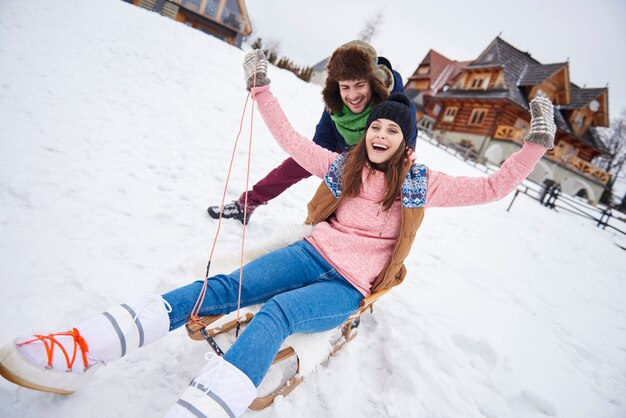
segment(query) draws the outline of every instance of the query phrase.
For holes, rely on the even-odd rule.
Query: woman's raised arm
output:
[[[432,170],[430,171],[427,194],[426,207],[445,207],[479,205],[498,200],[504,197],[517,187],[532,171],[547,149],[551,149],[554,145],[554,140],[556,129],[554,122],[554,112],[552,103],[546,97],[537,97],[530,103],[531,113],[531,130],[525,139],[525,143],[521,150],[513,154],[505,161],[497,172],[485,177],[465,177],[451,176]]]
[[[267,61],[262,51],[254,50],[246,55],[244,63],[244,70],[247,88],[257,102],[258,108],[268,128],[280,147],[292,157],[295,161],[312,174],[318,177],[323,178],[333,161],[337,158],[338,154],[330,151],[314,143],[294,130],[276,99],[269,89],[270,80],[267,76]]]

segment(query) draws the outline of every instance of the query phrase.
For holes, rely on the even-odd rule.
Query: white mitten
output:
[[[553,105],[548,98],[541,96],[537,96],[530,102],[531,124],[531,128],[529,134],[526,136],[525,141],[538,144],[548,149],[554,148],[554,144],[556,127],[554,120],[554,110]]]
[[[252,87],[258,87],[270,84],[270,80],[267,76],[267,70],[268,62],[264,54],[261,50],[257,49],[246,54],[244,61],[244,74],[246,82],[246,87],[249,92]]]

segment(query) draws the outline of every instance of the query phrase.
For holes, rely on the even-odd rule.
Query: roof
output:
[[[421,79],[426,78],[430,79],[431,83],[435,80],[448,65],[454,62],[454,61],[446,57],[431,48],[424,59],[423,59],[414,73],[409,79]],[[418,70],[421,66],[426,64],[429,65],[429,72],[425,74],[418,74]]]
[[[451,89],[432,96],[434,100],[447,99],[508,100],[524,109],[529,110],[528,98],[524,87],[537,85],[569,65],[567,62],[563,63],[541,64],[528,53],[517,49],[497,36],[477,59],[465,66],[464,70],[476,70],[501,67],[504,75],[505,87],[500,89],[476,90]],[[582,142],[602,151],[604,150],[602,142],[598,140],[598,131],[593,126],[586,130],[582,137],[577,136],[563,111],[582,108],[603,94],[608,92],[608,88],[581,88],[570,82],[570,104],[555,107],[555,121],[558,129],[575,136]]]
[[[505,67],[503,65],[498,63],[480,64],[472,64],[471,60],[470,63],[466,68],[473,70],[477,70],[476,69],[480,70],[494,68],[501,68]]]
[[[316,64],[312,67],[312,71],[316,72],[317,71],[325,71],[326,69],[326,65],[330,57],[328,57],[324,59]]]
[[[443,92],[439,93],[431,98],[435,99],[435,100],[440,98],[444,99],[452,99],[456,98],[461,99],[468,99],[472,98],[477,99],[509,99],[509,94],[508,90],[504,89],[500,89],[496,90],[492,89],[493,90],[450,90]]]
[[[432,49],[430,49],[426,56],[420,63],[415,71],[409,80],[429,80],[429,86],[433,93],[437,93],[449,80],[454,78],[460,73],[461,69],[467,65],[472,61],[458,61],[452,60]],[[418,69],[425,64],[429,65],[429,71],[424,74],[418,74]]]
[[[504,74],[507,91],[507,98],[525,109],[528,109],[528,103],[527,99],[523,93],[518,87],[518,81],[526,69],[530,65],[541,64],[528,53],[521,51],[506,42],[499,37],[496,37],[480,56],[466,68],[483,68],[487,66],[501,66],[504,70]]]
[[[437,79],[432,82],[432,89],[435,94],[440,90],[447,84],[449,80],[453,80],[460,73],[462,69],[468,65],[472,61],[454,61],[445,67]]]
[[[237,11],[226,8],[217,7],[218,15],[215,15],[208,12],[208,9],[200,9],[195,5],[179,1],[175,2],[176,7],[184,10],[202,19],[206,19],[220,26],[245,36],[249,35],[252,31],[250,19],[244,0],[236,0],[237,5],[239,6]],[[159,13],[162,13],[163,4],[156,6],[160,3],[152,1],[153,6],[148,6],[148,10],[159,10]],[[230,16],[226,17],[223,14],[228,11],[233,17],[234,20],[230,20]],[[243,28],[240,27],[240,23],[244,23]],[[224,0],[219,0],[217,6]],[[175,18],[176,12],[172,18]],[[229,6],[234,8],[234,5]]]
[[[600,95],[609,90],[606,88],[581,88],[574,84],[575,83],[570,83],[570,103],[561,107],[564,109],[579,109],[583,107],[599,97]]]
[[[563,63],[541,64],[528,53],[519,50],[497,36],[479,57],[465,68],[469,69],[490,68],[498,66],[503,67],[507,91],[507,98],[525,109],[528,109],[528,101],[524,91],[518,87],[537,85],[563,68],[569,65],[567,62]],[[586,105],[607,90],[607,88],[580,88],[571,82],[570,87],[570,103],[559,108],[562,109],[578,109]],[[489,95],[485,96],[483,91],[462,92],[454,90],[439,94],[445,97],[456,97],[461,94],[465,97],[490,98]],[[501,93],[494,95],[500,98]],[[566,129],[571,132],[571,128]]]
[[[564,67],[568,66],[568,63],[555,63],[553,64],[533,64],[527,65],[518,82],[518,86],[532,86],[540,84],[542,82]]]

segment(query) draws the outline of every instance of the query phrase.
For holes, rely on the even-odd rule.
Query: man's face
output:
[[[346,80],[338,82],[341,98],[343,102],[348,106],[351,111],[355,114],[361,113],[369,103],[371,98],[371,90],[370,83],[366,80]]]

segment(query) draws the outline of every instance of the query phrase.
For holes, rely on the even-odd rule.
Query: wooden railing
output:
[[[557,146],[546,153],[546,157],[599,182],[604,185],[609,181],[610,177],[608,173],[603,170],[580,158],[575,155],[576,150],[574,148],[562,147]],[[494,138],[503,140],[507,140],[519,143],[523,143],[523,136],[524,132],[520,129],[512,126],[504,125],[498,125],[495,133]]]
[[[547,157],[555,161],[567,166],[572,169],[605,185],[610,180],[610,175],[603,170],[580,158],[575,155],[575,149],[567,147],[557,146],[545,153]]]
[[[598,181],[604,185],[606,185],[610,178],[610,175],[606,172],[594,166],[588,162],[575,156],[572,162],[572,166],[579,171],[594,178]]]

